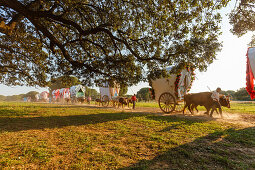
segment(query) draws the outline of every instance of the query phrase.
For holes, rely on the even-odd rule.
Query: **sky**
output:
[[[223,43],[222,51],[217,54],[217,59],[208,67],[207,71],[203,72],[195,71],[196,77],[191,88],[190,92],[194,93],[199,92],[214,90],[219,87],[223,90],[233,90],[235,91],[241,88],[246,86],[246,54],[248,46],[247,44],[250,42],[252,36],[251,32],[239,38],[230,32],[231,26],[229,23],[227,13],[229,13],[231,9],[233,9],[235,5],[235,0],[232,0],[230,4],[221,12],[223,16],[223,21],[221,25],[222,29],[222,36],[221,34],[220,39]],[[45,88],[20,86],[14,86],[10,87],[0,84],[0,95],[6,95],[4,96],[12,95],[25,94],[30,91],[36,91],[41,92],[49,89]],[[129,87],[127,94],[133,94],[138,92],[141,88],[145,87],[149,87],[148,83],[140,83],[135,86]]]

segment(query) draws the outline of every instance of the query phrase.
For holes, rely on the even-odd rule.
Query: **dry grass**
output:
[[[255,129],[252,127],[247,128],[241,126],[228,123],[215,121],[214,119],[196,119],[182,118],[174,116],[162,116],[151,113],[139,113],[116,110],[106,108],[89,106],[73,105],[59,105],[20,103],[0,103],[0,167],[6,169],[13,168],[20,169],[96,169],[166,169],[244,169],[255,168]]]

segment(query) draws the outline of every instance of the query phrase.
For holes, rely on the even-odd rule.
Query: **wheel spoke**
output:
[[[171,110],[172,112],[172,106],[170,104],[168,108],[170,112]]]
[[[165,111],[168,112],[168,106],[166,105]]]
[[[164,105],[163,103],[161,106],[162,109],[166,107],[165,103]]]
[[[168,105],[168,111],[171,111],[171,105]]]

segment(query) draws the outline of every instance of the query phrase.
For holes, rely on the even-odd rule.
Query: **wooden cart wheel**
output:
[[[178,102],[177,104],[176,102],[175,111],[180,112],[182,112],[184,107],[184,102]]]
[[[163,93],[160,96],[158,101],[160,109],[165,113],[170,113],[174,111],[176,106],[176,102],[175,98],[171,93],[167,92]]]
[[[105,94],[102,98],[102,106],[103,106],[107,107],[109,104],[109,97],[106,95]]]

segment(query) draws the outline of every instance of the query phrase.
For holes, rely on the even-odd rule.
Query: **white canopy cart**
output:
[[[78,85],[70,87],[70,96],[73,103],[76,102],[81,102],[81,103],[85,101],[85,92],[86,90],[84,86],[80,85]]]
[[[155,99],[158,103],[161,110],[166,113],[170,113],[174,111],[181,111],[182,109],[182,105],[178,104],[183,100],[184,95],[188,92],[191,86],[194,79],[194,74],[191,68],[184,68],[180,73],[176,74],[171,74],[170,77],[166,78],[158,78],[160,79],[151,80],[151,85],[154,91],[155,97]],[[166,70],[171,71],[171,67]]]
[[[100,92],[101,99],[103,107],[104,106],[108,106],[110,101],[113,101],[117,99],[119,95],[120,87],[120,85],[116,83],[113,83],[112,87],[110,86],[108,82],[104,83],[103,83],[102,87],[99,88]]]
[[[71,97],[70,93],[70,89],[68,88],[61,88],[60,91],[60,98],[61,102],[68,101],[70,100],[70,95]]]

